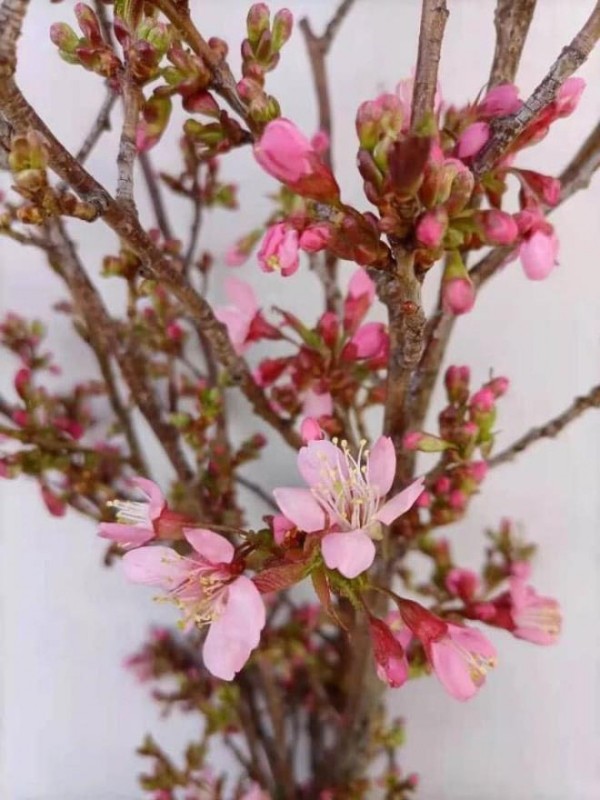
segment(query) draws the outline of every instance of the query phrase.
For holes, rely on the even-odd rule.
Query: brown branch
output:
[[[566,410],[540,427],[535,427],[501,452],[489,459],[488,466],[494,467],[513,460],[519,454],[536,442],[543,438],[554,438],[571,422],[578,418],[588,409],[600,407],[600,385],[596,385],[586,395],[577,397]]]
[[[571,161],[559,177],[561,184],[560,203],[564,201],[580,190],[588,187],[594,174],[600,167],[600,121],[583,143]]]
[[[232,380],[238,384],[251,404],[256,414],[277,430],[287,443],[296,449],[301,446],[301,439],[292,428],[290,423],[281,419],[271,407],[263,391],[255,382],[246,361],[235,353],[224,325],[217,320],[209,304],[186,281],[177,266],[162,254],[143,229],[137,217],[115,200],[67,151],[28,103],[12,79],[0,82],[0,110],[19,134],[35,128],[47,141],[50,167],[84,199],[98,210],[98,214],[129,246],[140,258],[152,276],[173,293],[186,308],[194,320],[203,330],[219,362],[227,369]]]
[[[212,86],[218,94],[226,100],[233,110],[237,112],[246,122],[252,131],[257,125],[249,118],[246,107],[239,95],[235,78],[227,62],[214,51],[205,40],[195,26],[189,14],[171,0],[151,0],[151,4],[160,9],[179,32],[195,53],[201,57],[212,74]]]
[[[141,95],[133,80],[127,67],[122,82],[123,109],[124,115],[117,160],[118,174],[116,197],[117,203],[127,208],[129,212],[136,214],[136,207],[134,197],[134,168],[137,151],[135,138],[139,115]]]
[[[129,462],[129,459],[125,458],[120,454],[109,451],[101,451],[84,447],[75,441],[56,438],[43,432],[0,425],[0,436],[16,440],[24,444],[33,445],[42,451],[50,453],[89,456],[115,461]]]
[[[76,161],[84,163],[104,132],[111,130],[110,119],[113,108],[118,98],[118,94],[112,89],[108,87],[105,99],[100,108],[90,131],[75,156]]]
[[[565,47],[544,78],[518,112],[513,115],[497,119],[493,125],[493,134],[476,158],[473,165],[473,173],[478,177],[493,167],[525,128],[539,113],[555,99],[558,91],[566,79],[572,75],[586,60],[600,37],[600,0],[598,0],[589,18],[570,44]]]
[[[446,4],[446,0],[422,0],[422,8],[417,61],[412,102],[411,128],[413,132],[418,132],[423,124],[433,113],[442,43],[446,22],[449,14]]]
[[[13,76],[16,68],[16,46],[22,30],[24,19],[28,9],[29,0],[3,0],[0,9],[0,79]]]
[[[495,15],[496,42],[493,62],[488,85],[489,89],[503,83],[513,83],[515,79],[525,43],[536,6],[537,0],[497,0]]]
[[[245,477],[240,475],[235,475],[235,482],[242,486],[262,500],[269,508],[279,514],[279,510],[272,497],[262,487]]]

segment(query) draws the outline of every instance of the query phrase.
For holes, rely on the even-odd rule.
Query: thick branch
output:
[[[576,398],[567,409],[557,416],[543,425],[532,429],[508,447],[490,459],[487,465],[494,467],[512,460],[520,453],[541,439],[546,438],[554,438],[571,422],[578,418],[588,409],[600,407],[600,384],[590,390],[586,395]]]
[[[23,133],[30,129],[35,129],[43,135],[48,145],[49,163],[52,169],[84,199],[98,209],[98,214],[129,246],[140,258],[152,276],[171,291],[188,311],[195,322],[202,328],[218,360],[228,371],[230,376],[240,387],[258,415],[276,429],[292,447],[297,448],[302,444],[300,438],[286,421],[282,421],[271,407],[261,388],[255,382],[245,360],[236,354],[229,339],[225,326],[217,320],[209,304],[198,294],[172,262],[166,258],[147,235],[136,216],[116,201],[81,165],[77,163],[27,102],[12,79],[0,83],[0,110],[12,125],[17,133]]]
[[[3,0],[0,9],[0,79],[12,76],[16,68],[16,45],[21,33],[23,23],[29,4],[29,0]]]
[[[544,78],[518,112],[505,118],[499,118],[493,126],[493,135],[474,161],[473,172],[479,176],[494,166],[529,123],[547,106],[555,99],[558,91],[566,79],[572,75],[586,60],[600,36],[600,0],[598,0],[589,18],[570,44],[565,47]]]
[[[433,112],[438,75],[438,70],[445,27],[449,13],[446,4],[446,0],[422,0],[422,9],[417,61],[412,102],[412,116],[411,129],[416,133]]]
[[[497,0],[495,15],[496,42],[493,62],[488,85],[490,89],[500,84],[514,82],[536,5],[537,0]]]
[[[140,106],[140,94],[127,69],[122,82],[124,119],[121,133],[117,160],[118,172],[118,177],[116,197],[118,203],[126,207],[132,213],[136,214],[136,209],[134,197],[134,167],[137,150],[135,138]]]

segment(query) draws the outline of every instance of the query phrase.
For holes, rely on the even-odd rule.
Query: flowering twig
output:
[[[600,35],[600,0],[598,1],[587,21],[568,46],[564,48],[544,78],[521,108],[513,115],[498,119],[492,126],[493,135],[474,160],[473,171],[477,177],[490,169],[502,156],[531,120],[555,99],[558,91],[566,79],[574,73],[585,61],[593,49]]]
[[[217,319],[207,301],[197,293],[175,266],[162,254],[143,229],[136,215],[121,205],[79,164],[72,157],[27,102],[13,80],[9,78],[0,84],[0,110],[19,134],[31,129],[39,131],[46,140],[50,167],[77,192],[97,209],[99,215],[139,256],[146,265],[150,273],[171,291],[188,310],[196,323],[201,326],[216,356],[242,390],[258,415],[278,431],[288,444],[295,448],[300,446],[301,440],[288,423],[282,420],[269,404],[261,388],[255,382],[245,360],[235,353],[225,328]]]
[[[496,42],[493,62],[489,79],[488,88],[492,88],[500,84],[514,82],[525,43],[536,6],[537,0],[497,0],[494,22],[496,31]]]
[[[422,7],[417,62],[414,83],[411,128],[416,133],[427,117],[433,113],[435,95],[437,86],[438,70],[445,27],[449,12],[446,5],[446,0],[423,0]]]
[[[488,461],[489,467],[494,467],[513,460],[519,454],[536,442],[543,438],[554,438],[571,422],[578,418],[588,409],[600,407],[600,384],[590,390],[587,394],[576,398],[565,411],[541,426],[535,427]]]

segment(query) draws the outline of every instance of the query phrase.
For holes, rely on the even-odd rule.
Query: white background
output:
[[[541,545],[533,580],[541,592],[558,596],[565,611],[565,630],[560,646],[544,649],[497,635],[501,663],[478,698],[463,706],[445,695],[434,680],[415,682],[389,698],[394,710],[408,718],[408,741],[402,757],[407,769],[421,771],[423,800],[591,800],[600,796],[599,554],[598,415],[592,411],[555,442],[538,444],[511,468],[502,467],[489,478],[468,519],[451,533],[466,566],[479,563],[483,529],[510,515]],[[108,572],[98,565],[103,548],[87,521],[73,515],[61,520],[49,518],[34,487],[22,482],[1,482],[1,680],[0,797],[11,800],[112,800],[141,797],[134,780],[141,763],[133,751],[148,730],[176,755],[194,728],[193,720],[159,720],[145,693],[120,666],[121,659],[137,647],[151,621],[173,621],[174,611],[151,603],[149,594],[124,582],[117,569]],[[500,445],[563,409],[572,397],[598,382],[600,358],[600,266],[598,255],[600,180],[586,194],[575,197],[553,217],[561,240],[561,265],[544,284],[528,283],[515,262],[481,296],[474,312],[458,324],[451,361],[470,365],[476,379],[485,380],[490,368],[511,378],[511,393],[501,404]],[[346,200],[366,209],[354,165],[356,142],[352,119],[357,105],[410,74],[415,59],[419,3],[414,0],[361,0],[341,30],[330,58],[335,117],[335,158]],[[72,2],[55,5],[35,0],[24,31],[18,79],[32,103],[70,149],[78,147],[101,101],[100,81],[93,75],[61,63],[47,37],[50,22],[71,19]],[[440,70],[444,97],[459,104],[474,97],[486,81],[493,45],[492,0],[453,0]],[[529,93],[564,45],[580,27],[593,5],[592,0],[540,0],[518,81],[524,94]],[[2,306],[41,316],[63,291],[35,254],[0,240]],[[245,150],[226,160],[225,175],[241,184],[241,215],[215,214],[206,220],[204,245],[221,255],[229,243],[264,217],[270,185]],[[598,119],[600,60],[596,54],[581,71],[590,85],[575,116],[557,124],[545,142],[519,162],[556,175]],[[317,120],[300,34],[285,50],[279,71],[269,80],[270,90],[281,98],[284,112],[312,134]],[[251,276],[265,305],[276,302],[313,315],[315,280],[305,272],[285,282],[250,265],[236,275]],[[245,3],[235,0],[192,1],[204,34],[226,36],[232,43],[232,63],[237,66],[237,44],[242,38]],[[93,364],[82,347],[74,343],[65,319],[52,324],[52,342],[62,363],[75,365],[78,378],[93,373]],[[91,230],[81,223],[74,225],[88,269],[96,273],[102,253],[116,251],[114,235],[97,223]],[[277,445],[260,473],[266,487],[297,480],[291,453]],[[89,160],[89,168],[112,189],[117,140],[112,132]],[[297,19],[308,10],[318,32],[337,4],[331,0],[290,2]],[[163,167],[176,169],[175,135],[155,153]],[[187,210],[172,202],[173,220],[183,234],[188,228]],[[10,392],[10,371],[3,361],[4,391]]]

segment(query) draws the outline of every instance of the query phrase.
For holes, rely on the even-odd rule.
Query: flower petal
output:
[[[123,567],[126,577],[133,582],[160,586],[166,589],[172,589],[181,583],[188,574],[189,569],[185,561],[173,549],[162,546],[149,546],[136,549],[126,553],[122,560]]]
[[[374,561],[376,551],[374,543],[368,535],[362,530],[340,533],[331,533],[325,536],[321,543],[321,550],[326,565],[331,569],[336,569],[346,577],[352,579],[368,569]]]
[[[432,665],[438,678],[448,693],[456,699],[463,701],[470,699],[477,691],[479,687],[471,677],[468,663],[456,648],[444,638],[442,641],[432,643],[430,650]]]
[[[133,525],[126,525],[119,523],[104,522],[99,525],[99,533],[100,537],[116,542],[122,546],[137,547],[144,544],[154,538],[155,534],[153,530]]]
[[[230,277],[225,280],[224,285],[225,293],[229,303],[235,307],[245,316],[249,318],[253,318],[258,310],[258,304],[255,293],[252,287],[246,282],[236,278]]]
[[[278,505],[283,514],[301,530],[308,533],[323,530],[326,524],[325,515],[322,509],[308,489],[294,488],[279,488],[274,490],[273,494]]]
[[[165,499],[163,493],[156,483],[148,479],[141,477],[134,477],[130,481],[148,496],[150,508],[150,518],[153,520],[159,516],[165,505]]]
[[[375,515],[375,519],[385,524],[390,524],[396,519],[410,509],[422,492],[424,487],[424,478],[420,477],[399,493],[386,502],[378,511]]]
[[[240,576],[229,586],[226,604],[222,614],[211,625],[203,649],[203,656],[206,667],[212,674],[225,680],[232,680],[236,673],[244,666],[251,652],[259,644],[261,632],[265,624],[266,617],[264,603],[257,589],[251,580],[244,576]]]
[[[184,528],[183,532],[185,537],[195,550],[203,559],[211,564],[231,563],[233,559],[235,552],[234,546],[223,536],[211,530],[198,528],[194,529]]]
[[[298,469],[303,478],[309,486],[313,487],[324,482],[331,483],[331,472],[346,477],[348,473],[347,464],[340,449],[329,440],[313,440],[300,450],[298,456]]]
[[[390,490],[395,476],[396,466],[396,459],[395,450],[391,438],[386,436],[380,436],[370,451],[368,460],[367,471],[367,481],[378,490],[379,497],[383,498]]]

